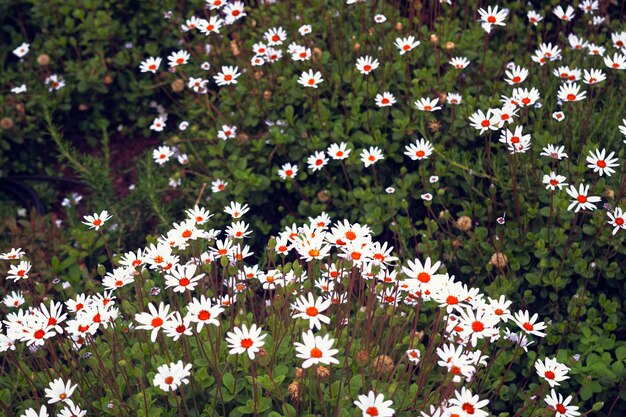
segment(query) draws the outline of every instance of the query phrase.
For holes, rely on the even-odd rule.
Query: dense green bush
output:
[[[2,99],[1,118],[11,121],[11,128],[4,124],[0,132],[0,161],[3,176],[18,173],[57,174],[55,152],[41,152],[42,148],[53,149],[42,115],[42,104],[47,103],[55,109],[55,120],[78,146],[85,151],[99,148],[102,130],[106,129],[110,134],[119,130],[127,139],[144,133],[137,125],[137,117],[143,109],[147,108],[151,99],[160,97],[140,84],[137,76],[136,63],[144,53],[144,48],[173,45],[176,41],[170,35],[173,24],[162,19],[163,11],[175,4],[171,1],[148,4],[134,1],[69,1],[57,0],[45,2],[7,0],[0,3],[0,12],[3,18],[0,34],[5,41],[0,48],[0,79]],[[56,73],[66,86],[49,94],[45,79]],[[21,59],[11,52],[24,42],[31,44],[29,53]],[[26,84],[27,92],[13,95],[11,89]],[[137,48],[139,38],[142,46]]]

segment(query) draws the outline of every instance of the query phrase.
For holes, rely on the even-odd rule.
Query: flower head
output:
[[[357,400],[353,403],[362,411],[362,417],[371,417],[375,416],[382,417],[389,417],[394,415],[396,411],[391,408],[393,401],[389,400],[385,401],[383,393],[376,395],[375,391],[369,391],[367,395],[359,395]]]
[[[596,207],[593,203],[601,202],[601,198],[598,196],[589,196],[589,185],[579,184],[578,190],[574,185],[570,185],[566,192],[572,197],[571,203],[568,207],[568,210],[575,208],[575,212],[582,210],[588,210],[592,211],[596,209]]]
[[[334,341],[328,334],[324,336],[314,335],[310,329],[307,333],[302,333],[302,339],[303,343],[295,342],[296,354],[297,357],[304,360],[302,367],[306,369],[312,365],[322,364],[324,365],[337,364],[341,363],[334,357],[338,352],[338,350],[332,348]]]
[[[112,217],[108,213],[106,210],[102,210],[101,213],[95,213],[92,215],[88,215],[84,216],[84,220],[82,223],[87,225],[96,230],[99,230],[100,227],[104,225],[104,223]]]
[[[322,83],[325,80],[323,80],[321,72],[318,71],[314,73],[312,69],[308,69],[310,70],[302,72],[302,73],[298,79],[299,84],[305,87],[314,88],[318,88],[318,84]]]
[[[226,333],[226,340],[228,344],[230,354],[238,354],[247,353],[251,361],[254,360],[256,354],[264,344],[263,340],[268,334],[261,334],[261,328],[254,324],[248,329],[247,325],[244,324],[240,327],[234,327],[231,332]]]

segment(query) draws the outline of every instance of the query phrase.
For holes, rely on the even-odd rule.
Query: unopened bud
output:
[[[181,79],[175,79],[171,84],[172,91],[178,93],[183,91],[185,87],[185,82]]]
[[[14,125],[14,123],[12,119],[8,117],[3,117],[0,121],[0,126],[4,129],[11,129]]]
[[[50,58],[48,54],[42,53],[37,58],[37,63],[41,66],[47,66],[50,62]]]
[[[505,268],[508,263],[508,259],[507,257],[504,253],[500,252],[496,252],[492,255],[491,260],[491,264],[495,267],[501,270]]]
[[[472,225],[472,221],[470,217],[466,216],[461,216],[457,221],[456,223],[458,228],[463,231],[468,231],[471,229]]]

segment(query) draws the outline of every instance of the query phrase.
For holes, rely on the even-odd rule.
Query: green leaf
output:
[[[234,394],[235,386],[235,380],[232,374],[230,373],[225,373],[222,377],[222,383],[231,394]]]

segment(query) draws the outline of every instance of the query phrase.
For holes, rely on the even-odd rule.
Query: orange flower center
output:
[[[474,414],[475,410],[474,406],[472,404],[468,403],[464,403],[462,406],[462,409],[468,414]]]
[[[425,272],[420,272],[417,277],[418,281],[422,282],[423,283],[427,283],[429,282],[431,278],[430,274],[429,274]]]
[[[250,348],[253,344],[253,343],[252,339],[248,338],[246,338],[241,340],[241,347],[242,347],[246,349]]]
[[[308,307],[305,312],[308,316],[313,317],[317,316],[319,313],[318,309],[316,307],[312,306],[313,307]]]
[[[379,414],[377,407],[371,406],[373,407],[368,407],[365,412],[368,415],[374,417],[374,416],[378,416]]]
[[[211,318],[211,314],[206,310],[201,310],[198,315],[198,319],[204,321],[208,320]]]
[[[314,358],[320,358],[323,356],[323,352],[319,349],[317,347],[313,347],[315,348],[311,349],[310,356]]]
[[[483,323],[479,321],[476,321],[472,323],[472,330],[475,332],[480,332],[484,330],[485,328],[485,327]]]

